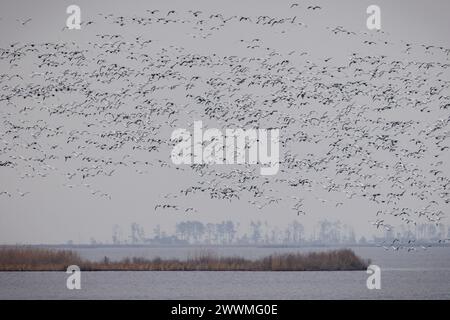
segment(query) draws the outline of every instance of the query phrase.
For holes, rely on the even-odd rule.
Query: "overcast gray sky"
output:
[[[260,38],[264,44],[286,55],[293,50],[307,52],[305,59],[320,65],[325,58],[333,57],[331,65],[338,66],[347,63],[352,53],[372,55],[386,55],[391,59],[404,59],[404,46],[408,41],[416,46],[424,44],[450,48],[450,18],[450,2],[445,0],[433,1],[282,1],[255,0],[251,1],[75,1],[19,1],[0,2],[0,48],[6,48],[15,43],[72,43],[79,48],[92,50],[97,34],[120,34],[127,40],[139,36],[153,40],[149,55],[171,46],[183,47],[186,52],[210,55],[248,55],[239,40]],[[110,241],[112,227],[117,224],[127,231],[130,223],[137,222],[149,231],[158,224],[169,230],[178,221],[194,219],[206,222],[217,222],[230,219],[239,222],[244,226],[251,220],[267,221],[271,225],[284,225],[294,220],[302,222],[309,228],[322,218],[339,219],[354,227],[358,235],[375,232],[369,221],[375,220],[376,205],[361,198],[347,199],[341,195],[328,194],[319,188],[305,196],[306,216],[298,216],[289,209],[292,204],[283,201],[279,205],[259,210],[248,203],[248,198],[230,201],[210,199],[206,196],[196,196],[178,201],[184,207],[195,207],[197,212],[189,214],[154,210],[155,205],[164,202],[163,195],[178,194],[180,189],[190,186],[195,177],[192,172],[154,166],[142,169],[147,172],[139,175],[134,167],[118,170],[111,177],[103,176],[90,180],[91,188],[68,188],[63,184],[82,183],[68,180],[64,175],[74,170],[62,160],[57,165],[58,169],[45,178],[20,178],[28,171],[25,165],[11,170],[0,167],[0,191],[7,190],[12,196],[0,196],[0,243],[59,243],[67,241],[88,242],[91,236],[101,241]],[[98,14],[130,17],[149,16],[148,10],[158,9],[165,13],[172,9],[177,11],[177,18],[190,19],[189,10],[200,10],[206,15],[220,13],[224,16],[249,16],[255,20],[259,16],[291,17],[295,15],[307,26],[288,30],[257,27],[253,24],[232,24],[205,39],[191,35],[201,33],[190,24],[138,26],[131,24],[122,27],[108,23]],[[82,27],[79,31],[63,30],[67,18],[66,7],[71,4],[80,5],[82,22],[95,21],[92,25]],[[5,59],[0,62],[0,74],[18,74],[28,77],[39,69],[32,62],[22,61],[15,68]],[[372,3],[381,7],[382,35],[366,29],[366,9]],[[38,121],[43,113],[22,114],[2,101],[0,107],[1,122],[8,119]],[[429,122],[449,115],[447,110],[428,115],[393,113],[391,117]],[[62,123],[67,131],[79,128],[80,119],[45,118],[46,123],[56,125]],[[448,63],[448,57],[417,52],[410,59]],[[336,37],[328,28],[339,26],[356,33],[356,37]],[[385,46],[366,46],[361,42],[366,39],[386,39],[390,44]],[[27,156],[27,149],[0,155],[0,160],[7,161],[12,156]],[[192,130],[192,119],[180,117],[176,126]],[[164,149],[148,160],[163,159],[169,161],[170,149]],[[92,189],[104,191],[111,195],[111,199],[91,195]],[[291,189],[280,189],[275,191],[281,197],[295,195]],[[307,146],[296,150],[299,154],[311,152],[318,146]],[[304,7],[315,4],[322,6],[322,10],[313,13]],[[182,95],[172,97],[181,105],[188,103]],[[70,103],[70,101],[51,100],[40,105]],[[448,177],[450,167],[445,163],[441,169]],[[313,199],[317,197],[328,199],[327,204]],[[168,127],[164,132],[169,138],[172,128]],[[290,8],[291,4],[299,2],[299,8]],[[336,208],[334,202],[343,201],[343,205]],[[61,145],[66,153],[72,147]],[[440,208],[448,215],[448,206]],[[17,191],[30,193],[21,197]],[[212,128],[219,123],[207,122]],[[4,135],[5,128],[2,123],[0,131]],[[425,161],[420,164],[426,167],[429,162]],[[33,19],[22,25],[27,18]]]

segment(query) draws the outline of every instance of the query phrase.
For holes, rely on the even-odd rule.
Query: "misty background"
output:
[[[121,34],[125,40],[141,36],[153,40],[149,55],[171,46],[183,47],[186,52],[210,55],[244,55],[247,51],[239,41],[258,37],[264,40],[264,44],[286,54],[294,50],[307,52],[306,59],[314,62],[332,57],[332,65],[345,64],[353,53],[363,54],[384,54],[393,59],[403,57],[402,49],[405,42],[450,47],[448,14],[450,7],[449,1],[376,1],[381,9],[382,33],[392,45],[380,47],[363,46],[359,37],[337,37],[327,28],[339,26],[378,40],[378,33],[366,29],[366,9],[373,1],[276,1],[76,1],[20,1],[0,2],[0,49],[15,43],[71,43],[80,48],[94,48],[98,34]],[[279,196],[305,196],[305,215],[298,215],[290,209],[292,204],[284,201],[259,209],[249,203],[250,198],[227,200],[198,195],[189,199],[180,199],[177,203],[184,208],[196,208],[191,212],[164,210],[155,210],[155,206],[164,202],[164,196],[178,194],[195,180],[195,174],[170,167],[128,167],[117,170],[110,176],[101,175],[90,179],[88,188],[68,187],[67,175],[72,169],[62,157],[57,162],[58,169],[44,178],[26,179],[27,168],[25,164],[12,169],[0,167],[0,191],[7,190],[13,195],[0,197],[0,244],[79,243],[146,243],[145,239],[165,235],[178,235],[180,239],[193,243],[206,240],[208,233],[206,225],[210,224],[214,234],[222,240],[213,240],[218,244],[234,243],[246,233],[249,243],[255,243],[255,228],[260,228],[261,238],[273,236],[273,230],[279,230],[279,244],[288,236],[295,243],[293,226],[301,224],[305,241],[312,241],[322,235],[328,243],[338,241],[332,227],[340,223],[340,241],[358,241],[362,238],[385,237],[387,231],[372,224],[376,219],[377,206],[362,198],[347,199],[341,195],[330,195],[319,187],[306,194],[305,190],[277,189]],[[164,12],[174,9],[183,17],[191,10],[201,10],[207,15],[220,12],[224,15],[255,16],[261,15],[292,16],[291,4],[296,2],[304,6],[308,3],[322,5],[324,9],[316,14],[297,14],[306,27],[283,33],[281,29],[264,32],[253,26],[244,29],[237,25],[231,25],[219,33],[203,38],[200,30],[180,25],[120,26],[104,22],[100,15],[132,16],[147,15],[146,10],[158,9]],[[448,223],[444,218],[440,226],[421,227],[435,231],[417,231],[421,224],[410,228],[397,220],[388,221],[395,229],[386,236],[408,235],[408,228],[415,235],[422,233],[424,238],[437,240],[441,237],[448,237]],[[63,29],[67,18],[66,9],[69,4],[77,4],[81,9],[82,22],[93,21],[92,25],[82,25],[81,31]],[[1,121],[39,120],[42,113],[11,113],[10,107],[3,100],[0,104]],[[13,68],[8,61],[2,60],[0,64],[0,74],[18,73],[28,78],[36,69],[34,64],[24,62]],[[63,124],[67,132],[81,127],[86,119],[48,117],[44,120],[54,125]],[[393,112],[393,117],[424,121],[448,115],[448,110],[439,114],[424,115],[412,113]],[[155,155],[140,154],[141,161],[154,162],[161,158],[170,161],[170,148],[163,148]],[[192,119],[179,117],[175,126],[192,130]],[[216,227],[225,221],[232,221],[235,234],[231,242],[227,227]],[[72,102],[67,96],[63,101],[57,99],[41,102],[53,106]],[[192,225],[181,227],[188,221],[197,221],[204,226],[200,234]],[[301,155],[313,151],[321,146],[306,146],[296,150]],[[71,147],[62,139],[59,143],[64,153],[71,154]],[[129,154],[133,156],[133,150],[121,150],[115,156],[117,160]],[[187,104],[182,93],[173,97],[180,106]],[[427,60],[448,63],[443,57],[426,55]],[[18,149],[12,156],[27,156],[29,149]],[[440,170],[448,177],[450,167],[446,161]],[[101,197],[92,194],[92,190],[100,190],[109,196]],[[220,127],[220,123],[208,121],[209,127]],[[165,133],[168,139],[173,128],[167,126]],[[33,19],[24,25],[20,22],[29,18]],[[448,215],[448,206],[440,208]],[[274,182],[275,176],[269,178],[269,185]],[[2,162],[10,159],[1,154]],[[330,224],[324,232],[324,221]],[[6,127],[0,126],[2,137]],[[416,53],[418,59],[424,58],[421,53]],[[280,155],[285,150],[280,145]],[[327,198],[326,203],[317,199]],[[428,162],[423,162],[424,170]],[[117,63],[129,63],[124,60]],[[266,123],[274,126],[278,123]]]

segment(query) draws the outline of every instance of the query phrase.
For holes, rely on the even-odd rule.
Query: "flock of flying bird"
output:
[[[121,171],[132,170],[137,175],[165,169],[192,175],[191,185],[161,196],[161,201],[150,206],[156,211],[196,213],[195,201],[187,207],[182,199],[201,195],[210,199],[245,202],[259,210],[274,210],[285,206],[296,215],[315,214],[307,208],[313,205],[325,206],[329,212],[342,206],[351,211],[353,200],[363,199],[373,214],[373,227],[389,231],[395,223],[414,225],[421,222],[444,223],[448,213],[450,179],[448,175],[450,104],[449,48],[418,43],[394,42],[383,31],[365,32],[350,31],[341,26],[323,26],[330,36],[352,40],[358,48],[374,48],[386,54],[352,52],[342,63],[333,57],[312,56],[307,50],[282,50],[270,45],[265,36],[273,34],[293,34],[314,31],[300,18],[326,9],[315,5],[303,6],[295,3],[290,6],[291,16],[242,16],[192,10],[186,12],[150,9],[138,15],[98,14],[97,19],[82,22],[82,31],[96,36],[89,41],[17,42],[0,48],[0,138],[0,172],[15,176],[14,189],[3,182],[0,192],[0,202],[26,197],[30,192],[19,186],[27,179],[37,180],[43,185],[54,175],[64,176],[66,188],[85,188],[95,197],[114,200],[114,195],[95,187],[98,177],[112,178]],[[177,127],[189,128],[195,120],[202,120],[211,127],[234,128],[280,128],[280,170],[276,176],[262,176],[254,165],[223,166],[200,164],[177,166],[170,162],[170,133]],[[202,49],[197,51],[175,43],[168,45],[149,34],[131,35],[130,30],[167,29],[169,34],[174,26],[179,28]],[[234,34],[229,46],[236,46],[235,54],[222,53],[221,48],[208,47],[208,39],[220,38],[230,27],[255,30],[257,36],[248,38]],[[97,33],[97,25],[111,26],[115,33]],[[34,20],[26,19],[20,24],[26,29]]]

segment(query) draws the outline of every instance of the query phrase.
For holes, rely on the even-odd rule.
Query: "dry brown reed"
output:
[[[78,265],[83,271],[327,271],[350,270],[365,270],[370,262],[362,259],[349,249],[344,249],[320,252],[275,254],[254,260],[241,257],[222,257],[212,252],[201,252],[189,257],[185,260],[156,258],[152,259],[138,258],[128,258],[118,261],[111,261],[106,257],[100,261],[90,261],[82,259],[77,253],[67,250],[59,250],[30,247],[2,247],[0,251],[0,271],[65,271],[69,265]]]

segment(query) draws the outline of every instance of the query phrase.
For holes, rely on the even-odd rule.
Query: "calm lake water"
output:
[[[82,272],[81,290],[66,290],[66,274],[62,272],[0,272],[0,299],[450,299],[450,248],[430,248],[413,252],[398,251],[386,251],[382,248],[371,247],[353,248],[357,254],[366,259],[371,258],[373,263],[381,267],[381,290],[368,290],[366,286],[367,273],[363,271],[313,272]],[[134,248],[82,248],[76,249],[84,258],[98,260],[106,256],[114,260],[126,257],[140,256],[150,258],[158,256],[165,258],[173,257],[185,258],[205,249],[180,247],[160,248],[136,247]],[[315,248],[275,248],[227,247],[211,249],[221,255],[236,255],[255,258],[277,252],[309,251],[328,250]]]

